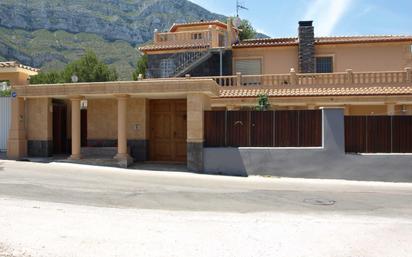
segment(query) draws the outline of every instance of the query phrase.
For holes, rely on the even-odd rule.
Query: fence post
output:
[[[241,86],[242,74],[239,72],[237,72],[236,75],[237,76],[236,79],[236,86],[239,87]]]
[[[295,69],[293,68],[291,68],[290,73],[290,81],[292,85],[297,85],[298,83],[297,75]]]
[[[412,83],[412,69],[411,67],[407,67],[405,68],[406,76],[405,81],[410,83],[411,81]]]
[[[353,84],[354,82],[353,70],[351,69],[347,69],[346,72],[347,73],[346,76],[346,84]]]

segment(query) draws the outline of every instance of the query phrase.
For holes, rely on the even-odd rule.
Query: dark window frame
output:
[[[334,56],[316,56],[315,59],[315,63],[316,73],[333,73],[334,71]],[[321,61],[324,63],[319,63],[319,61]]]

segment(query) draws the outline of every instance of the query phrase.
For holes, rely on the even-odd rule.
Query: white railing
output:
[[[322,73],[298,74],[292,71],[288,74],[247,75],[243,75],[239,73],[237,75],[227,76],[201,77],[204,78],[211,78],[216,81],[217,84],[223,87],[236,87],[251,86],[264,87],[283,86],[330,85],[356,85],[369,84],[380,85],[385,84],[390,85],[397,84],[412,83],[412,72],[410,68],[404,68],[406,69],[403,71],[368,72],[354,72],[350,69],[345,72],[331,73]],[[192,79],[196,79],[196,77],[192,77]]]

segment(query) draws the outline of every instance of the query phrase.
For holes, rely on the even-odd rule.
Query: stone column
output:
[[[132,163],[132,159],[129,155],[128,153],[127,140],[127,105],[129,96],[127,95],[118,95],[116,96],[118,103],[118,152],[116,156],[115,155],[115,159],[119,161],[119,165],[122,167],[126,168]]]
[[[187,99],[187,166],[189,171],[198,172],[203,172],[203,155],[204,133],[204,111],[211,109],[210,101],[210,97],[206,95],[199,93],[195,93],[191,94],[188,94]]]
[[[17,98],[13,98],[11,104],[11,124],[9,132],[8,145],[8,149],[7,154],[8,158],[17,160],[27,155],[27,142],[25,126],[25,102],[23,98],[19,97]]]
[[[70,98],[71,102],[71,120],[72,128],[71,126],[72,139],[71,137],[72,145],[72,153],[69,159],[73,160],[77,160],[81,159],[81,114],[80,103],[83,97],[79,96],[75,96],[75,97]]]

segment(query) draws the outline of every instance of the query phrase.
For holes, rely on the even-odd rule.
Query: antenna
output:
[[[249,10],[248,8],[244,6],[244,3],[240,2],[238,1],[240,0],[237,0],[236,3],[236,11],[238,19],[239,17],[239,11],[242,10]]]

